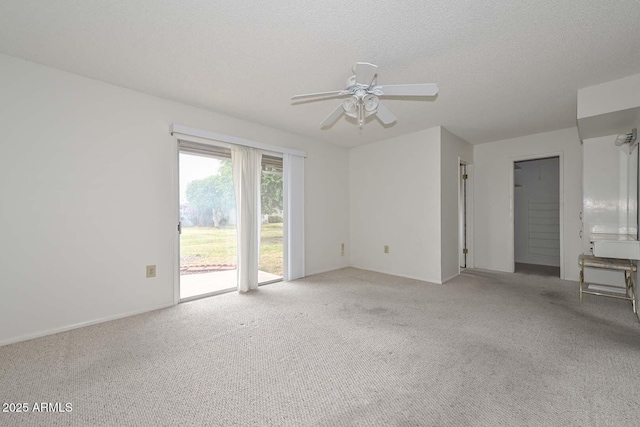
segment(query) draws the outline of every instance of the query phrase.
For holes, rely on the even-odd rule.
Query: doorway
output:
[[[561,189],[560,182],[561,176],[559,156],[548,157],[522,160],[513,162],[513,187],[514,271],[518,273],[557,277],[561,277]]]

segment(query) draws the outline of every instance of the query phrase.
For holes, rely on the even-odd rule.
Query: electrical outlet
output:
[[[390,250],[390,247],[387,245],[385,245],[384,248],[384,252],[385,254],[389,254]]]
[[[343,243],[341,243],[341,256],[345,256],[345,244]]]
[[[149,265],[147,266],[146,267],[146,276],[147,278],[151,278],[156,277],[156,265]]]

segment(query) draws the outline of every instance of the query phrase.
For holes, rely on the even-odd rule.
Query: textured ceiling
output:
[[[1,0],[0,5],[0,52],[126,87],[348,147],[440,125],[474,144],[573,126],[576,122],[576,89],[640,72],[640,3],[636,0],[535,0],[526,2],[509,0],[414,0],[396,1],[352,0],[272,0],[263,2],[242,0],[131,0],[127,1],[87,0]],[[355,61],[371,62],[380,66],[378,84],[437,83],[440,89],[437,100],[384,100],[398,118],[397,124],[385,128],[375,118],[361,129],[343,117],[331,129],[321,130],[319,124],[338,103],[337,99],[292,105],[290,98],[294,94],[342,89]]]

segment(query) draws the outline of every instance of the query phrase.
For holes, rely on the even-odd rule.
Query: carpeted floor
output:
[[[152,426],[156,425],[321,426],[535,426],[640,425],[640,327],[627,302],[593,297],[578,305],[577,283],[548,277],[469,270],[443,286],[349,268],[286,283],[277,283],[246,295],[231,293],[170,308],[0,348],[0,393],[2,402],[51,402],[72,403],[72,413],[0,413],[1,426]]]
[[[542,276],[547,276],[560,277],[560,268],[551,266],[533,264],[521,263],[515,263],[515,272],[523,274],[532,274]]]

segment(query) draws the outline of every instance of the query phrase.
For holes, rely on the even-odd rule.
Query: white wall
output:
[[[441,279],[440,212],[440,126],[427,130],[353,148],[349,153],[351,236],[351,264],[356,267],[439,283]],[[390,254],[384,254],[384,245],[390,245]]]
[[[558,223],[558,211],[546,211],[547,215],[551,214],[555,218],[545,218],[543,226],[530,225],[530,201],[559,201],[559,158],[551,158],[528,161],[518,162],[519,169],[514,171],[514,183],[520,185],[514,192],[515,244],[515,261],[521,263],[555,266],[560,266],[559,246],[560,248],[559,234],[557,225],[548,225],[550,221]],[[545,248],[537,248],[538,253],[531,253],[530,235],[547,239],[543,242],[547,244]],[[538,239],[534,239],[534,244],[539,243]],[[533,218],[533,223],[537,219]],[[541,230],[545,234],[540,234]]]
[[[635,236],[637,232],[637,159],[638,153],[637,148],[630,157],[621,148],[615,145],[616,135],[610,135],[605,137],[587,139],[583,141],[583,194],[584,198],[583,225],[583,253],[592,253],[592,234],[629,234]],[[586,268],[585,273],[585,281],[592,283],[598,283],[619,286],[625,286],[623,275],[619,272],[606,270]]]
[[[611,81],[578,90],[577,97],[577,119],[579,132],[582,140],[629,132],[640,119],[640,74],[634,75]]]
[[[513,247],[512,222],[513,218],[510,209],[512,163],[513,159],[537,155],[544,156],[559,152],[563,154],[564,172],[564,184],[561,193],[564,201],[563,222],[563,264],[562,269],[565,279],[578,280],[577,258],[581,252],[580,223],[579,217],[582,206],[582,151],[576,127],[561,130],[488,143],[474,146],[474,235],[476,252],[475,267],[503,271],[513,271],[513,255],[509,249]]]
[[[614,144],[617,135],[611,135],[606,137],[588,139],[583,141],[583,191],[585,204],[584,209],[584,251],[590,250],[591,233],[622,234],[635,234],[637,225],[635,219],[629,231],[628,217],[629,209],[628,203],[629,175],[629,165],[631,158]]]
[[[0,126],[2,130],[0,162],[0,222],[4,225],[0,248],[0,344],[40,335],[78,325],[171,305],[173,301],[174,244],[176,231],[174,197],[172,193],[172,165],[176,158],[176,143],[169,133],[169,124],[177,123],[272,144],[304,150],[308,153],[305,166],[305,202],[306,274],[348,266],[349,257],[340,255],[340,243],[349,241],[348,152],[343,148],[136,92],[6,56],[0,54]],[[145,279],[146,264],[157,264],[157,278]]]
[[[473,146],[450,132],[446,128],[441,128],[441,249],[442,253],[441,260],[441,277],[442,283],[459,274],[459,250],[459,187],[460,178],[459,171],[460,160],[469,165],[473,163]],[[472,193],[467,195],[472,198]]]
[[[619,79],[610,81],[577,90],[577,118],[581,119],[594,116],[598,116],[620,111],[639,108],[640,106],[640,74],[636,74]]]

